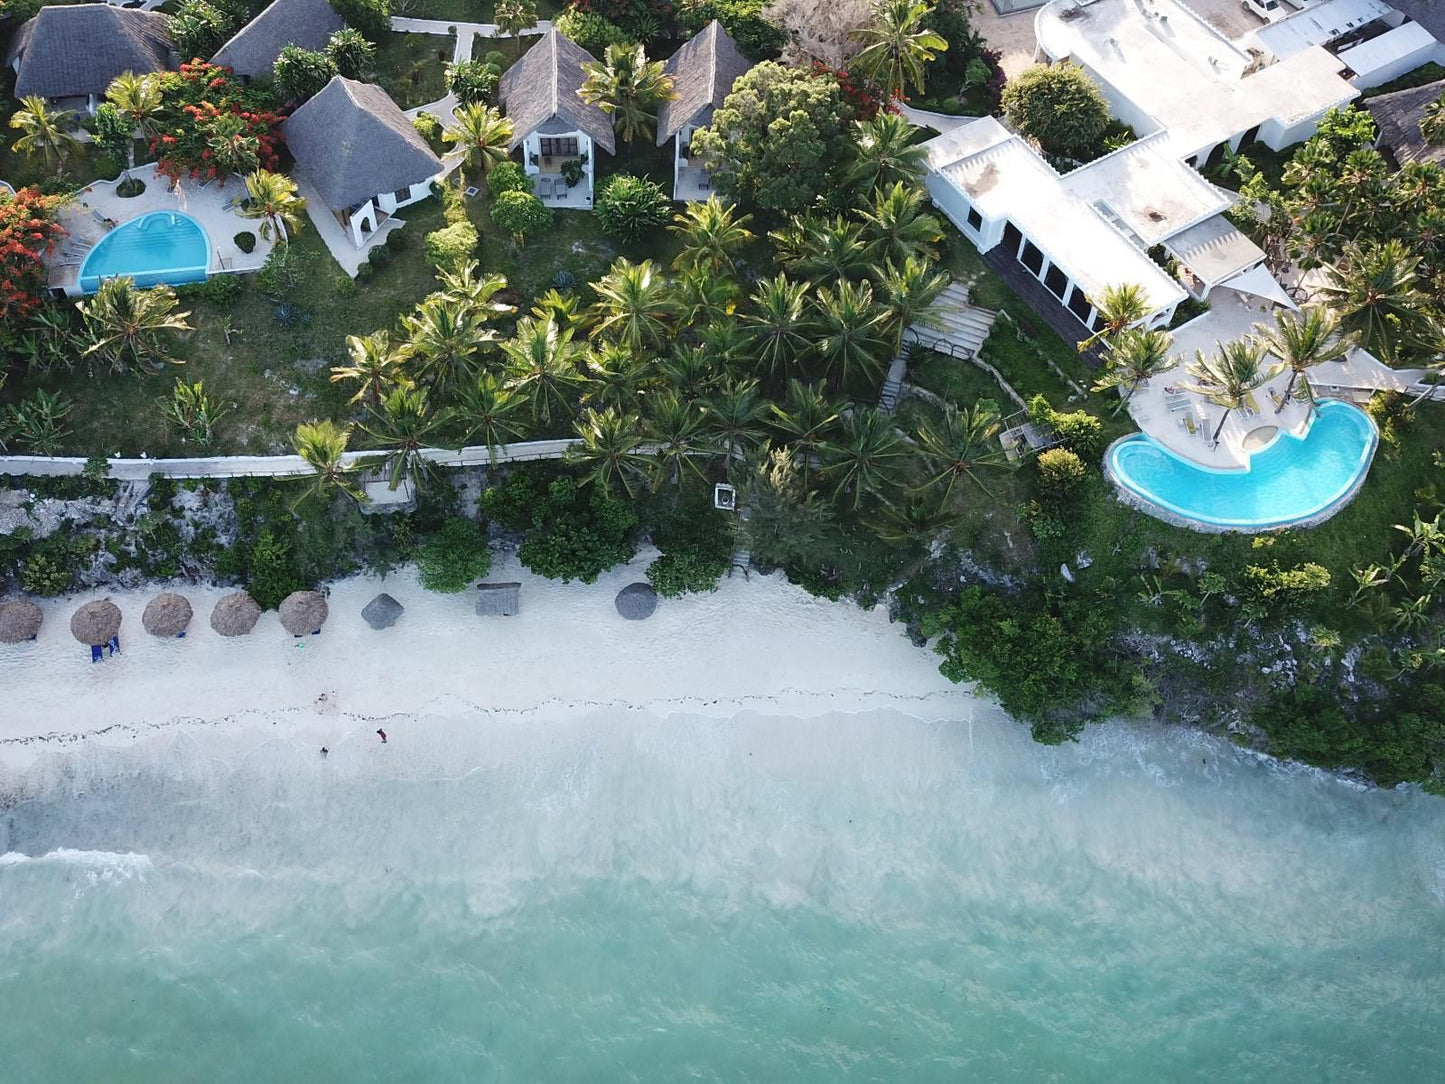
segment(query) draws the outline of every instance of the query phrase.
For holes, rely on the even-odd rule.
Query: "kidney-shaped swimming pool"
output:
[[[1312,426],[1302,438],[1283,432],[1272,443],[1252,455],[1247,469],[1224,471],[1207,468],[1180,457],[1146,434],[1134,434],[1113,443],[1105,457],[1115,483],[1154,508],[1214,529],[1261,530],[1297,524],[1331,511],[1351,496],[1368,471],[1379,438],[1369,415],[1349,404],[1331,399],[1320,404]]]
[[[80,269],[79,284],[84,293],[95,293],[103,279],[114,277],[131,277],[141,287],[163,284],[173,285],[202,281],[208,276],[211,251],[209,239],[204,229],[193,218],[180,212],[155,211],[125,222],[104,236],[87,255]]]

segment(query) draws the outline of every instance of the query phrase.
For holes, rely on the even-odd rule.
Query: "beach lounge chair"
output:
[[[1198,426],[1192,413],[1190,413],[1181,418],[1181,424],[1191,436],[1196,434],[1198,430]]]
[[[120,646],[118,636],[116,636],[111,638],[107,646],[111,657],[120,652]]]
[[[1186,397],[1173,397],[1166,400],[1167,405],[1170,412],[1178,412],[1182,410],[1186,410],[1190,408],[1190,400]]]
[[[100,662],[103,658],[103,649],[102,645],[91,645],[91,659],[92,663]]]
[[[537,197],[544,200],[553,198],[553,179],[547,176],[539,176],[537,183]]]
[[[1267,393],[1273,405],[1278,409],[1282,409],[1284,404],[1284,400],[1281,394],[1275,388],[1270,388]]]
[[[1248,412],[1252,415],[1257,415],[1259,412],[1259,406],[1253,393],[1248,393],[1245,398],[1245,405]]]

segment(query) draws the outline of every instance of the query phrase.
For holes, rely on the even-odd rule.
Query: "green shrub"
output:
[[[290,541],[279,540],[269,531],[263,531],[249,548],[245,558],[248,571],[245,588],[255,601],[265,610],[275,609],[291,592],[307,589],[310,585],[299,576],[291,557]]]
[[[462,517],[454,517],[446,520],[439,531],[421,545],[417,560],[421,584],[425,589],[440,593],[458,593],[466,590],[471,583],[486,576],[493,563],[485,532],[477,523]]]
[[[338,74],[350,79],[364,80],[371,71],[376,54],[376,46],[356,29],[346,28],[332,34],[327,44],[325,52]]]
[[[427,260],[435,267],[449,269],[458,268],[470,258],[476,249],[479,239],[477,229],[468,221],[461,221],[425,235],[424,247]]]
[[[764,0],[680,0],[677,16],[680,29],[683,37],[692,37],[716,18],[736,41],[741,52],[755,62],[777,58],[788,42],[787,31],[763,15]]]
[[[394,229],[386,236],[384,243],[388,249],[395,253],[407,251],[410,242],[407,232],[403,229]]]
[[[581,12],[570,8],[554,19],[554,25],[558,32],[595,57],[601,58],[610,44],[630,44],[630,37],[623,28],[601,16],[590,12]]]
[[[362,263],[357,269],[355,280],[358,282],[365,282],[374,276],[374,268],[368,263]]]
[[[482,61],[473,59],[448,64],[446,70],[446,88],[463,103],[493,103],[500,78],[500,69]]]
[[[646,571],[647,578],[658,594],[664,597],[678,597],[690,592],[697,593],[715,591],[719,581],[727,571],[730,563],[729,557],[685,550],[662,554],[651,562]]]
[[[665,597],[677,597],[686,593],[713,591],[730,566],[734,543],[732,517],[713,508],[710,502],[699,500],[677,502],[664,510],[650,531],[652,541],[663,553],[648,566],[647,578],[659,594]]]
[[[383,244],[374,245],[369,251],[367,262],[373,267],[380,267],[385,265],[390,262],[392,255],[391,251]]]
[[[1066,447],[1088,462],[1097,462],[1103,450],[1104,430],[1102,420],[1089,412],[1081,410],[1067,413],[1055,412],[1052,417],[1052,427]]]
[[[424,140],[434,147],[440,142],[442,131],[442,125],[437,117],[427,112],[419,112],[413,120],[413,127]]]
[[[1081,68],[1069,63],[1034,65],[1009,81],[1003,92],[1002,102],[1009,118],[1022,134],[1035,140],[1047,153],[1077,158],[1090,156],[1099,150],[1110,119],[1109,107],[1097,83]]]
[[[224,308],[232,307],[239,298],[245,287],[245,280],[243,276],[235,274],[217,274],[203,281],[184,285],[177,288],[177,295],[182,298],[203,301]]]
[[[509,159],[497,164],[487,175],[487,190],[494,199],[506,192],[520,191],[530,195],[534,193],[534,182],[521,163]]]
[[[509,529],[525,532],[518,556],[524,566],[539,575],[568,582],[575,579],[590,584],[605,570],[632,558],[638,518],[632,503],[607,496],[597,487],[580,488],[572,477],[565,475],[549,478],[553,472],[546,468],[516,469],[504,485],[491,487],[482,494],[482,508],[491,519]]]
[[[672,201],[657,182],[624,173],[618,173],[608,178],[598,190],[594,210],[605,231],[626,241],[634,241],[660,227],[672,217]]]
[[[284,298],[295,294],[309,276],[314,261],[311,255],[300,247],[288,244],[276,246],[268,256],[266,262],[256,276],[257,284],[265,295],[274,299]]]
[[[339,297],[346,298],[354,296],[357,291],[357,285],[355,280],[343,272],[337,275],[335,281],[336,292]]]
[[[497,197],[491,212],[492,221],[500,228],[509,232],[517,242],[523,242],[527,234],[535,234],[549,228],[553,219],[553,213],[537,197],[520,191],[504,192]]]
[[[38,553],[29,557],[25,562],[21,579],[21,586],[25,592],[44,597],[52,597],[66,593],[70,588],[74,578],[74,573],[70,568],[62,567],[56,560]]]
[[[249,254],[254,251],[257,241],[256,235],[249,231],[243,231],[235,234],[233,240],[237,248],[244,253]]]
[[[385,34],[390,31],[391,6],[388,0],[332,0],[331,6],[347,25],[358,30],[368,39],[373,42],[380,42]]]
[[[135,198],[145,191],[146,185],[140,178],[132,176],[123,180],[116,186],[115,193],[119,198]]]
[[[1054,447],[1041,452],[1036,460],[1040,492],[1047,499],[1057,503],[1065,501],[1075,495],[1086,479],[1088,471],[1078,454],[1068,448]]]
[[[505,70],[507,63],[507,58],[501,51],[493,49],[486,52],[483,58],[483,63],[500,73]]]
[[[1292,611],[1298,609],[1313,595],[1328,588],[1331,583],[1331,575],[1328,569],[1314,562],[1306,562],[1291,568],[1282,568],[1276,563],[1269,566],[1247,565],[1242,572],[1242,591],[1277,610]]]
[[[281,49],[273,66],[273,81],[279,95],[286,101],[304,102],[320,91],[337,73],[336,65],[325,53],[309,51],[294,45],[286,45]]]

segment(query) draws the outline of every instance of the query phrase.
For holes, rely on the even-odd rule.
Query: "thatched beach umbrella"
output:
[[[38,633],[42,625],[43,613],[38,605],[29,600],[16,600],[0,604],[0,643],[14,644],[33,639]]]
[[[149,602],[143,613],[142,622],[146,631],[159,638],[175,638],[184,634],[193,616],[192,606],[184,596],[170,592],[163,592]]]
[[[651,616],[657,607],[657,596],[655,591],[648,583],[636,582],[625,587],[616,596],[615,603],[618,613],[627,620],[642,620]]]
[[[283,627],[294,636],[301,636],[318,632],[326,620],[330,610],[325,599],[320,593],[313,591],[297,591],[287,596],[282,602],[279,608],[279,615]]]
[[[106,645],[117,636],[122,623],[122,614],[118,607],[108,599],[88,602],[78,609],[71,618],[70,627],[72,633],[81,644],[94,647]]]
[[[210,619],[211,626],[215,632],[226,637],[235,637],[249,634],[259,619],[261,612],[260,606],[244,591],[237,591],[221,598],[214,607]]]
[[[403,605],[387,593],[380,593],[363,608],[361,616],[373,630],[381,630],[392,626],[404,612]]]

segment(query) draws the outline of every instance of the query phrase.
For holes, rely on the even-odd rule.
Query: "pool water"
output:
[[[1224,471],[1207,468],[1178,456],[1147,435],[1135,434],[1117,441],[1108,451],[1107,462],[1117,484],[1163,510],[1208,526],[1244,529],[1256,529],[1286,526],[1315,517],[1348,496],[1368,471],[1379,438],[1373,422],[1364,412],[1347,403],[1332,400],[1321,403],[1312,426],[1302,438],[1284,431],[1270,444],[1252,455],[1247,469]]]
[[[124,276],[133,278],[137,286],[172,285],[202,281],[207,277],[210,261],[210,242],[204,230],[193,218],[179,212],[160,211],[149,213],[127,222],[108,233],[88,254],[80,270],[79,285],[85,293],[94,293],[105,278]]]

